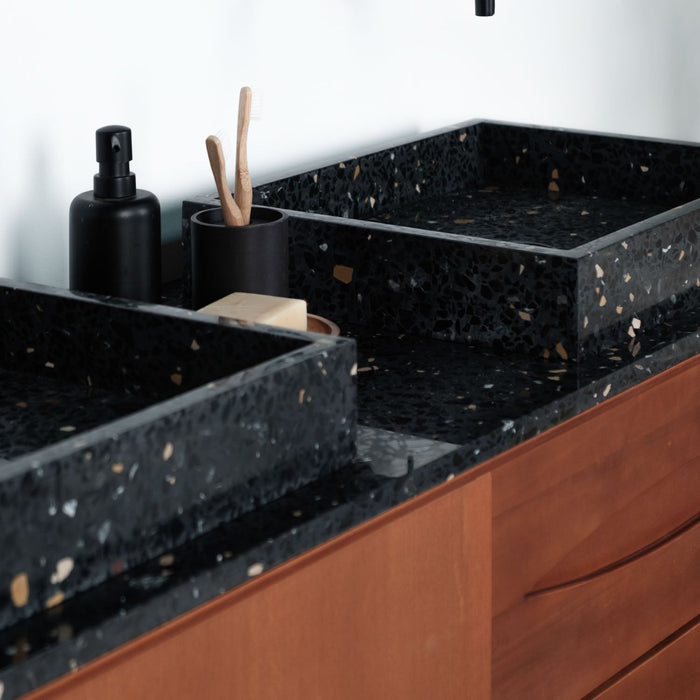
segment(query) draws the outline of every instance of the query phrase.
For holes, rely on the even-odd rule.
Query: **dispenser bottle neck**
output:
[[[94,195],[100,198],[124,198],[136,195],[136,182],[134,173],[130,172],[129,165],[132,158],[131,131],[128,127],[116,125],[102,127],[96,131],[96,158],[99,164],[99,172],[93,177]]]

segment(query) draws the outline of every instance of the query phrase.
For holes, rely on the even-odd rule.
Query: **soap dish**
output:
[[[312,314],[307,314],[307,331],[312,332],[334,336],[340,336],[340,329],[338,325],[331,321],[323,317]]]

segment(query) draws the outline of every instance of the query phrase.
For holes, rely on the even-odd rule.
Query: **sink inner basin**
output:
[[[542,191],[486,185],[454,194],[435,195],[407,203],[369,220],[401,226],[507,242],[520,243],[569,250],[661,213],[668,208],[667,204],[617,199],[575,193],[562,198],[555,197]]]
[[[0,458],[7,461],[63,440],[73,433],[79,433],[145,408],[151,402],[142,396],[135,396],[112,390],[64,381],[56,378],[0,368],[0,384],[3,390],[0,399]]]

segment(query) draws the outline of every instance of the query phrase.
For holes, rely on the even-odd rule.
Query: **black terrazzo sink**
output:
[[[623,342],[631,356],[640,351],[634,341],[641,312],[661,305],[680,313],[697,305],[700,298],[700,146],[695,145],[505,124],[479,122],[465,124],[410,143],[398,145],[261,186],[256,191],[257,202],[291,210],[291,282],[296,295],[306,298],[317,312],[342,324],[355,322],[371,329],[484,344],[494,349],[574,358],[595,352],[601,340]],[[185,220],[193,209],[217,204],[214,197],[185,202]],[[188,243],[187,220],[183,222],[186,258]]]
[[[355,345],[351,340],[240,325],[188,311],[83,296],[42,287],[4,281],[0,289],[0,627],[41,610],[244,513],[352,462],[355,451]]]

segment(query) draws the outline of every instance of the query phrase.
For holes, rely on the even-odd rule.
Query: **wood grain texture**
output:
[[[493,471],[494,559],[493,689],[495,698],[548,697],[581,697],[690,620],[700,611],[700,606],[700,568],[700,526],[694,525],[700,512],[700,358],[696,357],[511,451],[495,462]]]
[[[494,615],[498,615],[532,591],[562,585],[623,561],[687,523],[700,512],[700,385],[700,357],[664,375],[664,381],[651,380],[516,448],[499,460],[493,472],[494,546]]]
[[[490,555],[491,547],[490,474],[458,488],[441,489],[439,497],[429,493],[269,573],[30,696],[33,700],[61,700],[167,698],[171,700],[198,698],[293,699],[322,698],[344,699],[431,698],[488,698],[490,693]]]
[[[210,165],[215,182],[220,201],[224,223],[228,226],[240,226],[244,225],[244,218],[230,191],[228,184],[223,149],[220,140],[215,136],[208,136],[205,141],[208,156]]]
[[[586,700],[655,700],[666,697],[670,700],[697,700],[700,691],[700,622],[684,630],[652,655],[646,657],[604,688],[587,696]]]
[[[251,87],[241,87],[239,98],[239,104],[237,130],[237,141],[234,188],[234,199],[240,210],[244,226],[248,225],[250,221],[253,196],[249,170],[247,153],[248,131],[251,117],[252,95]]]
[[[692,584],[700,581],[700,523],[652,552],[630,563],[585,582],[532,597],[494,619],[493,698],[580,698],[694,617],[700,609],[700,586]]]

